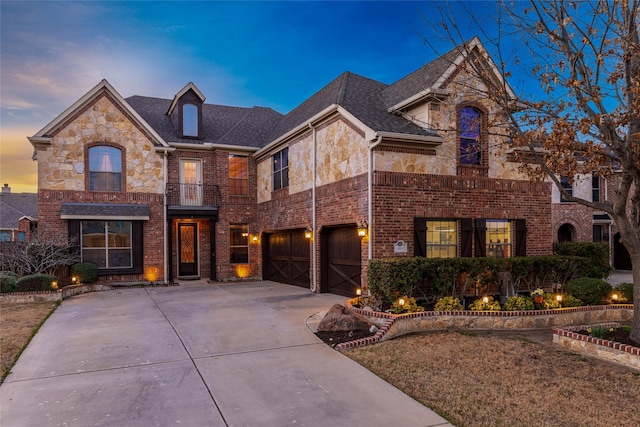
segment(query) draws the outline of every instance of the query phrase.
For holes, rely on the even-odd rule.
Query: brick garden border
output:
[[[101,282],[96,284],[79,284],[66,286],[55,291],[44,291],[24,292],[0,293],[0,302],[5,303],[49,302],[61,301],[73,296],[92,292],[107,291],[120,288],[153,287],[159,287],[178,286],[178,284],[138,284],[134,285],[120,284],[108,285]]]
[[[585,356],[593,357],[614,363],[640,371],[640,348],[638,347],[589,336],[574,331],[585,330],[596,325],[579,325],[570,327],[552,329],[553,339],[553,343]],[[621,326],[619,323],[611,322],[613,323],[603,323],[597,325],[606,328],[617,328]]]
[[[599,324],[605,322],[629,321],[633,319],[633,304],[625,304],[573,307],[575,308],[517,311],[430,311],[397,315],[389,313],[376,312],[353,307],[350,299],[345,305],[348,310],[365,316],[380,328],[373,336],[339,344],[334,347],[339,351],[364,346],[411,333],[433,330],[469,329],[486,330],[530,330],[589,324]]]

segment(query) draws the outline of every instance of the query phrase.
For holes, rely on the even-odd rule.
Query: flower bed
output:
[[[351,299],[346,305],[349,309],[365,316],[380,328],[374,337],[340,344],[334,347],[338,350],[357,347],[415,332],[435,330],[461,329],[508,330],[552,329],[556,327],[613,322],[630,322],[633,318],[633,305],[625,304],[593,306],[584,306],[571,308],[539,310],[512,311],[430,311],[397,315],[389,313],[376,312],[353,307]]]
[[[575,331],[585,330],[595,325],[580,325],[569,327],[552,329],[553,339],[554,343],[585,356],[594,357],[634,369],[640,370],[640,347],[620,343],[601,338],[585,335]],[[618,323],[605,323],[596,325],[606,328],[618,328],[622,325]]]

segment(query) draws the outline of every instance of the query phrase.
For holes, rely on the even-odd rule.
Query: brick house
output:
[[[622,244],[620,234],[610,215],[604,212],[573,202],[565,200],[558,189],[553,185],[552,192],[552,226],[554,242],[572,241],[593,242],[603,242],[610,246],[611,263],[614,268],[624,270],[631,270],[631,262],[629,253]],[[570,180],[566,177],[561,177],[561,182],[564,188],[572,195],[592,202],[603,202],[611,199],[618,185],[618,180],[615,174],[607,178],[599,177],[593,174],[579,175]]]
[[[166,282],[196,278],[227,281],[251,278],[274,280],[321,291],[349,295],[366,282],[366,259],[393,256],[507,256],[551,253],[551,186],[547,183],[533,183],[519,173],[499,133],[500,113],[487,99],[477,98],[481,83],[465,70],[466,60],[481,61],[499,82],[501,77],[477,37],[460,49],[453,50],[389,86],[346,71],[286,115],[262,107],[244,108],[208,104],[194,83],[189,83],[170,100],[138,96],[124,99],[104,80],[31,138],[38,159],[40,224],[77,237],[83,258],[99,265],[103,280],[132,282],[145,280]]]
[[[37,230],[38,206],[37,197],[37,193],[12,193],[9,185],[5,183],[0,193],[0,242],[5,241],[12,241],[29,242],[31,238],[31,234]]]

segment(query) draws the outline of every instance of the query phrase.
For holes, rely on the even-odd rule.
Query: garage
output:
[[[306,288],[310,288],[310,242],[304,236],[304,230],[290,230],[286,231],[266,234],[263,240],[264,244],[264,248],[263,277],[268,280],[284,283]]]
[[[322,267],[322,292],[328,292],[344,296],[351,297],[355,296],[356,289],[361,287],[361,271],[362,267],[361,240],[357,233],[357,228],[354,226],[346,226],[342,227],[333,227],[324,229],[322,235],[322,259],[321,263]]]

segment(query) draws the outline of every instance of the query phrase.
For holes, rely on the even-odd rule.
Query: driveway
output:
[[[304,289],[272,282],[213,285],[195,282],[173,287],[121,289],[78,296],[64,301],[36,335],[0,389],[0,426],[273,426],[438,426],[449,425],[444,419],[322,342],[306,327],[305,320],[335,303],[343,303],[345,298],[330,294],[313,294]]]

